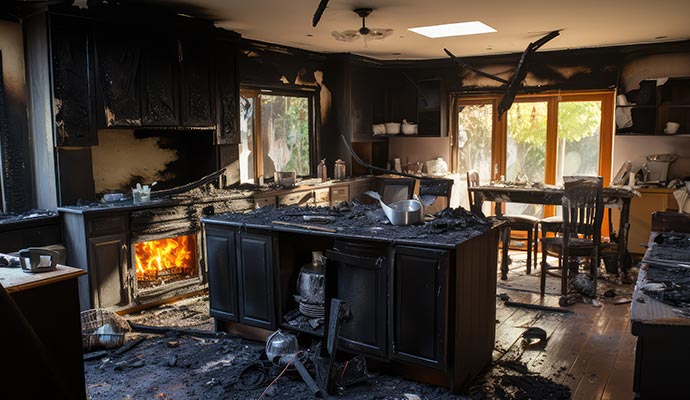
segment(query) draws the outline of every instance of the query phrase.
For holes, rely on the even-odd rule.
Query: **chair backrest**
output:
[[[603,218],[603,182],[602,177],[592,176],[570,176],[564,178],[564,193],[562,201],[563,213],[563,235],[565,239],[577,237],[593,240],[595,244],[600,243],[601,237],[601,226]]]
[[[396,201],[412,199],[416,180],[412,178],[376,178],[377,186],[377,191],[381,196],[385,204],[389,204]]]
[[[483,216],[481,208],[483,201],[482,194],[478,193],[474,193],[469,190],[471,187],[480,186],[480,179],[479,172],[475,170],[470,170],[466,172],[467,176],[468,199],[470,210],[473,214]]]

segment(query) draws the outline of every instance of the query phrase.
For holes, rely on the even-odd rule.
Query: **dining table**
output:
[[[534,183],[525,183],[500,182],[482,185],[467,188],[479,202],[489,201],[494,203],[496,216],[502,216],[502,203],[515,203],[549,205],[561,205],[564,192],[563,186]],[[620,213],[618,232],[615,242],[617,247],[616,265],[619,271],[627,271],[631,266],[630,257],[626,257],[628,233],[630,226],[629,222],[630,206],[632,198],[639,197],[640,193],[630,186],[607,186],[602,189],[604,206],[613,209],[618,209]],[[507,262],[502,265],[502,274],[507,274]]]

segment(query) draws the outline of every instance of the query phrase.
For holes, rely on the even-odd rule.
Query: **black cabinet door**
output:
[[[139,78],[141,47],[135,32],[111,26],[105,26],[95,32],[96,54],[97,82],[100,118],[99,125],[106,127],[122,127],[141,126],[141,102]]]
[[[92,38],[89,24],[84,20],[58,15],[50,17],[50,37],[52,58],[53,90],[53,101],[55,124],[56,142],[58,146],[74,146],[93,145],[97,144],[97,130],[94,109],[95,91],[93,83],[93,61],[91,57]]]
[[[391,283],[391,317],[390,321],[391,347],[391,358],[440,369],[445,368],[446,322],[446,286],[448,266],[447,251],[401,246],[395,246]]]
[[[128,293],[129,283],[127,279],[127,260],[126,233],[115,234],[88,238],[89,246],[89,272],[91,283],[93,302],[95,308],[105,308],[129,303]]]
[[[212,47],[207,40],[195,40],[189,39],[179,41],[180,51],[180,62],[182,75],[181,90],[181,114],[183,126],[202,127],[215,126],[215,95],[211,51]]]
[[[205,228],[206,240],[206,257],[209,286],[210,315],[214,317],[232,321],[239,321],[238,308],[237,267],[235,244],[235,231],[228,229]]]
[[[241,232],[237,232],[237,246],[239,301],[239,322],[245,324],[273,330],[276,325],[276,317],[274,295],[273,257],[272,236]]]
[[[142,108],[142,122],[144,126],[175,126],[179,124],[178,98],[179,94],[178,81],[178,52],[177,41],[168,37],[155,36],[144,39],[141,56]]]
[[[343,300],[348,306],[351,312],[351,317],[341,323],[339,339],[339,344],[346,349],[365,353],[387,359],[387,260],[385,248],[364,248],[354,245],[340,242],[335,245],[336,251],[327,251],[328,280],[335,275],[336,284],[328,282],[330,287],[335,287],[334,292],[328,297],[333,297]]]
[[[237,65],[237,45],[231,42],[219,41],[216,46],[216,52],[215,56],[216,64],[216,76],[218,96],[217,117],[217,144],[236,144],[240,142],[239,121],[239,81]]]

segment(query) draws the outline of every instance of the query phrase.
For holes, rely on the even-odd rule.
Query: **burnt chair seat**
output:
[[[522,241],[526,242],[525,250],[527,251],[526,264],[526,273],[530,275],[532,267],[532,253],[534,253],[535,260],[536,262],[536,244],[538,243],[537,234],[537,227],[539,222],[539,218],[529,215],[505,214],[503,217],[509,221],[507,237],[510,238],[503,244],[509,246],[511,240]],[[526,231],[526,238],[517,237],[510,234],[514,231]]]
[[[535,231],[538,222],[538,218],[528,215],[505,214],[500,216],[495,216],[494,218],[509,222],[505,224],[501,233],[502,258],[501,265],[501,279],[506,281],[508,270],[508,250],[511,239],[518,241],[526,241],[527,256],[526,273],[531,274],[531,254],[537,243],[537,237]],[[468,199],[471,213],[484,217],[481,207],[483,200],[480,193],[473,194],[469,189],[472,187],[479,186],[480,182],[479,173],[475,170],[467,171]],[[526,238],[518,237],[511,237],[511,234],[516,231],[526,231]]]
[[[539,232],[542,240],[546,237],[548,233],[553,233],[555,237],[560,234],[562,231],[563,218],[560,216],[552,216],[539,219],[535,232],[535,242],[538,242]],[[539,248],[538,243],[535,243],[534,252],[534,263],[536,268],[538,262],[538,258],[537,253]],[[543,272],[548,272],[548,264],[546,269],[543,269]],[[561,268],[560,262],[558,268]],[[548,254],[554,254],[553,252]]]

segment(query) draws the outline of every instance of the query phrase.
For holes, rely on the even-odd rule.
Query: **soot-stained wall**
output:
[[[129,192],[137,183],[150,184],[157,182],[156,189],[160,190],[187,184],[215,171],[216,160],[212,131],[139,131],[113,129],[109,130],[99,130],[99,144],[91,148],[92,152],[93,173],[96,193],[100,195],[111,192]]]
[[[0,148],[2,152],[2,165],[4,201],[4,212],[22,212],[32,207],[33,201],[31,188],[32,176],[29,152],[29,143],[27,113],[27,92],[24,68],[24,51],[21,25],[16,22],[0,20],[0,51],[2,55],[2,75],[5,112],[7,121],[7,133],[0,138]]]

